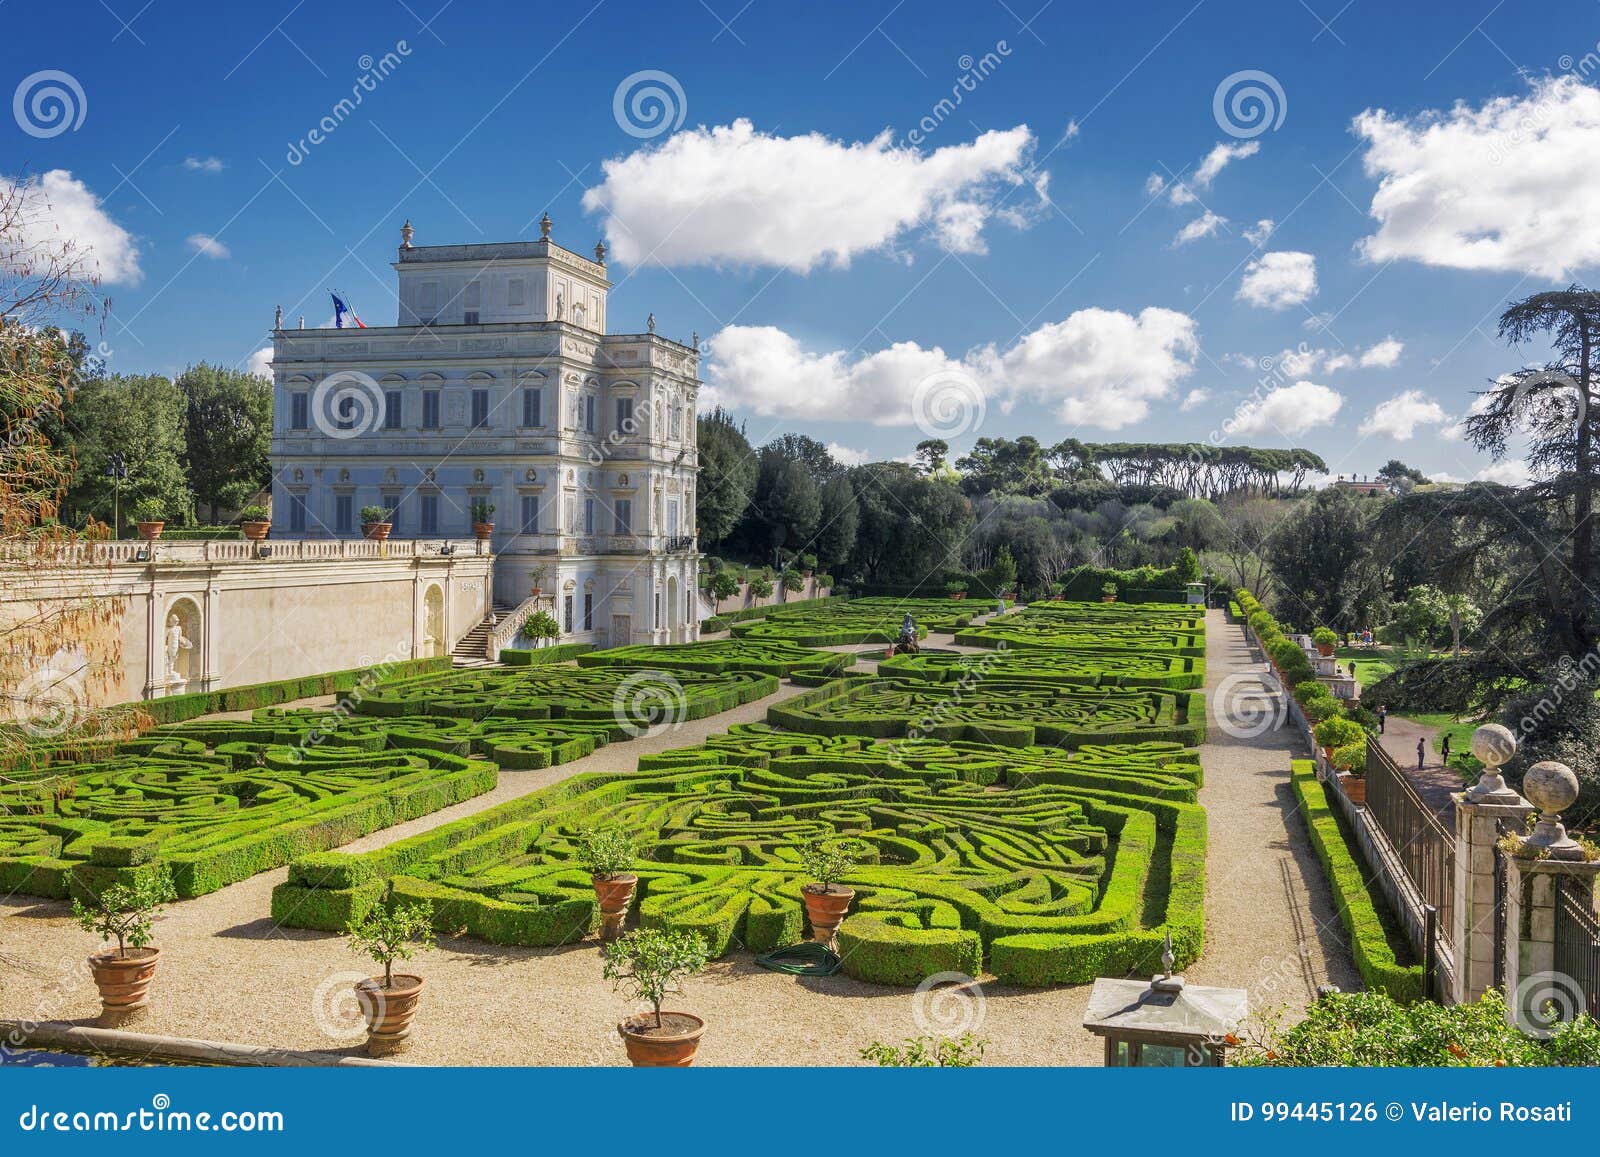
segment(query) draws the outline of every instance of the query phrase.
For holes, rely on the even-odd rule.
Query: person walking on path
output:
[[[1380,735],[1384,735],[1386,728],[1387,710],[1385,705],[1380,704],[1376,712]]]
[[[1450,736],[1447,734],[1442,737],[1441,744],[1442,759],[1441,761],[1444,766],[1448,766],[1450,759],[1450,751],[1451,747]]]
[[[1425,762],[1426,742],[1425,738],[1419,738],[1417,743],[1418,771],[1424,770]]]

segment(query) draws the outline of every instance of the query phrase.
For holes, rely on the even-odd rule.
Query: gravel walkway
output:
[[[1448,825],[1453,828],[1454,801],[1451,794],[1462,791],[1463,781],[1459,772],[1444,765],[1436,748],[1437,729],[1405,717],[1389,715],[1380,742],[1426,803],[1436,812],[1446,817]],[[1419,739],[1424,741],[1426,754],[1422,766],[1418,767],[1417,744]]]
[[[746,953],[734,953],[691,980],[672,1006],[693,1010],[709,1022],[698,1063],[732,1065],[859,1064],[859,1049],[874,1040],[896,1041],[928,1031],[969,1027],[990,1042],[984,1063],[1003,1065],[1100,1064],[1102,1046],[1080,1028],[1088,987],[1033,990],[986,984],[974,991],[945,989],[926,996],[837,978],[796,978],[760,971]],[[1211,811],[1208,953],[1189,973],[1196,981],[1251,987],[1255,1002],[1301,1004],[1312,979],[1351,985],[1354,975],[1336,935],[1317,932],[1319,922],[1337,929],[1322,880],[1287,801],[1288,732],[1243,744],[1223,737],[1204,748],[1208,784],[1201,797]],[[272,888],[287,876],[279,869],[171,908],[156,929],[163,956],[150,1011],[137,1026],[140,1031],[304,1049],[361,1051],[361,1034],[348,1035],[348,985],[368,972],[335,935],[275,927],[267,916]],[[602,981],[594,944],[532,950],[448,937],[413,963],[429,984],[405,1060],[428,1065],[621,1065],[627,1062],[612,1026],[633,1007]],[[65,905],[16,896],[0,901],[0,949],[32,967],[8,969],[0,993],[0,1016],[90,1022],[99,1008],[82,960],[96,944],[71,924]],[[640,752],[690,744],[734,722],[760,718],[770,703],[803,690],[786,683],[775,697],[543,771],[504,773],[495,792],[355,842],[349,850],[366,850],[473,812],[582,771],[630,766]],[[1239,629],[1211,616],[1208,666],[1212,685],[1248,659]]]
[[[1218,715],[1268,704],[1265,688],[1253,676],[1265,671],[1237,624],[1229,623],[1222,610],[1207,611],[1207,657],[1208,741],[1201,749],[1206,781],[1199,798],[1208,811],[1207,951],[1188,974],[1197,981],[1249,990],[1254,1013],[1277,1007],[1289,1018],[1297,1018],[1320,984],[1331,983],[1345,989],[1361,987],[1324,875],[1311,847],[1288,781],[1290,760],[1308,757],[1295,730],[1286,726],[1244,739],[1226,733]]]

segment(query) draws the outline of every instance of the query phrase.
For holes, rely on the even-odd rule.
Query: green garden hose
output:
[[[813,941],[806,941],[757,956],[755,960],[758,965],[769,970],[797,975],[830,976],[839,972],[842,964],[841,958],[827,946]]]

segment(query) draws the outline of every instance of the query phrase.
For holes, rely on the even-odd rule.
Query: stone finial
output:
[[[541,217],[539,224],[541,234],[541,239],[547,241],[550,239],[551,229],[553,224],[547,212]]]
[[[656,320],[652,311],[647,318],[647,328],[649,333],[654,334],[656,330]]]
[[[1484,770],[1477,783],[1465,793],[1465,799],[1475,803],[1521,803],[1521,798],[1517,792],[1506,785],[1499,768],[1514,756],[1517,748],[1516,738],[1509,728],[1499,724],[1486,724],[1476,729],[1471,740],[1471,753],[1484,764]]]
[[[1161,960],[1163,973],[1152,980],[1151,986],[1155,991],[1172,992],[1181,991],[1185,984],[1184,978],[1175,974],[1173,970],[1176,958],[1174,953],[1170,928],[1168,928],[1165,935]]]
[[[1534,830],[1523,841],[1524,849],[1544,849],[1552,860],[1581,860],[1585,858],[1583,849],[1569,837],[1560,819],[1560,813],[1573,804],[1578,798],[1580,787],[1577,777],[1571,768],[1557,761],[1541,761],[1529,767],[1524,777],[1523,790],[1530,802],[1541,810]]]
[[[596,262],[601,265],[605,264],[607,250],[603,240],[597,242],[594,252]]]
[[[699,347],[699,336],[697,331],[693,331],[692,336],[692,348],[697,351]]]
[[[282,330],[283,313],[281,305],[277,305],[275,312],[274,330]]]
[[[300,314],[299,319],[299,329],[303,330],[306,328],[305,323],[305,316]]]
[[[414,234],[414,230],[408,218],[403,224],[400,231],[402,240],[402,249],[408,249],[412,248],[412,239]]]

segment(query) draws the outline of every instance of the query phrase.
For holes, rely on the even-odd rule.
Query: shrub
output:
[[[719,570],[711,575],[707,587],[708,592],[719,607],[721,602],[738,595],[739,589],[739,584],[732,572],[725,570]]]
[[[1336,646],[1339,640],[1337,633],[1330,628],[1319,626],[1311,634],[1313,642],[1321,646]]]
[[[238,522],[261,522],[270,521],[270,515],[267,508],[258,504],[246,505],[239,513]]]
[[[1101,591],[1104,596],[1115,598],[1118,593],[1118,588],[1116,583],[1108,581],[1102,584]]]
[[[470,521],[476,524],[486,524],[491,523],[496,507],[485,500],[480,499],[471,501],[470,508]]]
[[[73,916],[84,931],[100,934],[103,943],[116,939],[118,957],[125,957],[130,946],[136,950],[145,948],[151,942],[153,921],[165,905],[177,899],[170,874],[163,868],[155,872],[143,874],[131,884],[114,884],[104,889],[90,906],[77,899],[73,900]]]
[[[346,928],[349,949],[355,954],[368,956],[384,968],[383,989],[393,988],[392,966],[395,960],[412,960],[416,951],[431,948],[434,942],[432,926],[433,916],[432,905],[425,903],[388,906],[380,902],[358,918],[352,919]]]
[[[645,1000],[652,1006],[656,1026],[661,1027],[662,1003],[667,995],[681,991],[680,982],[703,969],[707,961],[706,945],[700,936],[689,932],[669,932],[646,927],[626,935],[606,945],[604,953],[603,976],[632,998]]]
[[[1315,726],[1314,734],[1318,744],[1326,748],[1337,748],[1364,742],[1366,736],[1363,727],[1340,714],[1328,716]]]
[[[860,1051],[861,1058],[883,1067],[974,1067],[980,1064],[988,1042],[968,1031],[956,1038],[927,1035],[907,1039],[902,1046],[892,1046],[876,1040]]]
[[[766,575],[751,576],[749,587],[753,596],[757,598],[766,598],[772,596],[774,589],[774,585],[770,577]]]
[[[787,568],[782,572],[781,579],[783,588],[790,593],[803,591],[805,585],[803,576],[797,571],[791,568]]]
[[[166,504],[160,499],[153,497],[147,497],[137,500],[132,507],[132,514],[135,522],[163,522],[168,517]]]
[[[1333,765],[1336,769],[1354,774],[1363,774],[1366,766],[1367,752],[1366,743],[1362,741],[1343,745],[1335,749],[1332,759]]]
[[[553,615],[543,610],[538,610],[525,617],[521,629],[523,636],[535,640],[557,638],[560,633],[560,627]]]
[[[822,892],[830,892],[842,876],[855,868],[858,862],[841,840],[815,837],[800,845],[797,850],[799,857],[807,872],[815,882],[822,884]]]
[[[391,513],[387,508],[377,505],[364,505],[359,512],[360,521],[363,526],[369,526],[389,522]]]
[[[1324,699],[1331,700],[1335,698],[1327,686],[1319,681],[1313,679],[1300,682],[1294,685],[1293,690],[1294,698],[1303,705],[1311,701]]]

